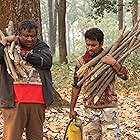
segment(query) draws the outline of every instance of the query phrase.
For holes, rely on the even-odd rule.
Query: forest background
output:
[[[98,0],[68,0],[70,1],[62,0],[29,0],[31,1],[23,0],[10,0],[0,0],[1,4],[0,9],[1,14],[0,17],[1,25],[0,23],[0,28],[4,33],[10,19],[14,22],[15,26],[15,33],[18,22],[24,19],[34,18],[39,24],[39,37],[49,44],[53,54],[53,66],[54,86],[57,88],[67,81],[67,83],[72,82],[72,76],[68,74],[74,71],[74,62],[76,57],[80,55],[85,51],[84,36],[85,31],[89,28],[94,27],[99,27],[105,33],[104,47],[110,47],[115,41],[118,37],[119,32],[125,24],[127,26],[127,30],[131,29],[132,27],[139,18],[140,9],[138,0],[106,0],[102,1]],[[130,72],[130,77],[128,81],[122,84],[124,88],[128,89],[139,90],[139,69],[140,65],[139,60],[139,49],[130,55],[125,62],[126,65],[128,65]],[[63,69],[59,71],[58,69]]]
[[[39,38],[43,39],[47,43],[48,43],[52,51],[53,55],[53,65],[52,69],[53,81],[53,85],[61,98],[70,102],[71,86],[73,79],[74,65],[77,57],[84,53],[85,49],[84,34],[86,30],[92,27],[97,27],[101,29],[105,34],[104,47],[110,47],[115,41],[118,37],[119,31],[126,25],[128,30],[132,28],[140,16],[140,1],[136,0],[66,0],[4,0],[0,0],[0,28],[5,34],[5,28],[7,28],[8,23],[11,19],[14,23],[15,31],[16,32],[17,23],[24,19],[35,19],[40,26],[39,31]],[[138,49],[135,51],[126,59],[125,64],[128,68],[129,72],[129,79],[125,82],[121,80],[117,79],[116,83],[116,87],[119,93],[125,97],[130,97],[126,100],[129,100],[133,92],[133,98],[136,94],[136,99],[138,108],[137,113],[140,114],[140,104],[137,103],[140,101],[139,89],[140,91],[140,49]],[[137,117],[140,121],[140,116],[138,114]],[[139,121],[137,121],[139,128],[140,125]]]

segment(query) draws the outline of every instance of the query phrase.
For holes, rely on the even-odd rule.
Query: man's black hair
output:
[[[27,29],[30,31],[33,29],[35,29],[37,33],[38,26],[37,23],[33,20],[25,20],[21,21],[18,25],[18,31],[20,35],[21,30],[24,29],[24,30]]]
[[[87,38],[91,40],[97,40],[99,43],[100,44],[102,45],[104,40],[104,33],[98,28],[92,28],[88,30],[85,32],[85,40]]]

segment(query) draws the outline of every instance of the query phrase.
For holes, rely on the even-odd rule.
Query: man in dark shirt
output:
[[[0,79],[0,105],[3,116],[4,122],[4,140],[21,140],[22,135],[25,130],[27,140],[43,140],[43,124],[45,117],[45,107],[50,105],[53,101],[53,96],[52,83],[51,74],[50,70],[52,65],[52,57],[51,52],[47,44],[37,38],[38,28],[37,24],[32,20],[26,20],[19,23],[18,30],[18,36],[13,35],[6,37],[1,40],[0,49],[1,78]],[[10,74],[8,74],[4,57],[4,49],[8,43],[13,42],[11,41],[16,41],[16,45],[20,46],[20,53],[23,59],[26,63],[26,67],[28,68],[28,72],[27,77],[20,76],[16,79],[13,79]]]

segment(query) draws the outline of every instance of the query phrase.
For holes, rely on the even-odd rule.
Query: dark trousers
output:
[[[31,103],[33,104],[23,103],[17,103],[16,106],[16,108],[2,108],[1,110],[3,115],[4,123],[3,134],[4,132],[4,140],[20,140],[22,139],[22,135],[25,129],[26,136],[26,139],[29,140],[43,140],[43,123],[45,119],[45,105],[41,104]]]

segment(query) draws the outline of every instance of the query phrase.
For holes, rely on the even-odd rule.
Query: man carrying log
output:
[[[38,27],[35,21],[31,20],[26,20],[19,23],[18,32],[18,36],[12,35],[4,37],[1,41],[0,46],[0,63],[1,67],[0,90],[0,106],[3,116],[4,122],[4,126],[3,130],[4,134],[3,136],[4,140],[21,140],[22,135],[25,130],[27,140],[43,140],[43,123],[45,119],[45,107],[50,105],[53,101],[53,94],[51,72],[50,70],[52,65],[52,57],[51,52],[48,45],[44,42],[38,39],[37,36],[38,31]],[[7,67],[9,64],[5,62],[11,62],[8,56],[8,51],[6,54],[7,45],[11,43],[12,41],[16,41],[14,43],[20,47],[20,54],[21,60],[24,60],[25,65],[18,63],[17,59],[15,63],[18,65],[18,72],[15,71],[14,66],[9,67],[9,72],[8,74]],[[21,70],[22,65],[25,67]],[[13,53],[15,51],[10,51]]]
[[[100,140],[104,139],[109,140],[119,140],[121,139],[120,134],[119,122],[118,117],[117,100],[117,96],[114,87],[114,78],[109,84],[98,101],[95,104],[95,102],[91,100],[90,102],[86,103],[86,99],[87,93],[85,92],[83,98],[84,96],[85,110],[85,114],[89,119],[88,123],[84,128],[84,139],[89,140]],[[87,30],[85,34],[86,51],[84,55],[83,55],[77,59],[76,64],[74,76],[74,82],[72,90],[71,100],[70,109],[70,118],[75,118],[77,113],[74,109],[78,98],[78,96],[81,90],[82,85],[79,86],[77,83],[85,76],[79,77],[78,76],[76,72],[82,67],[82,66],[86,64],[91,60],[98,56],[105,51],[102,47],[103,46],[104,36],[103,32],[100,29],[96,28],[92,28],[88,30]],[[110,65],[115,72],[116,72],[117,76],[124,80],[127,80],[128,76],[127,75],[127,70],[125,66],[123,66],[109,54],[102,57],[101,62]],[[88,70],[85,75],[89,72],[91,71],[89,70]]]

